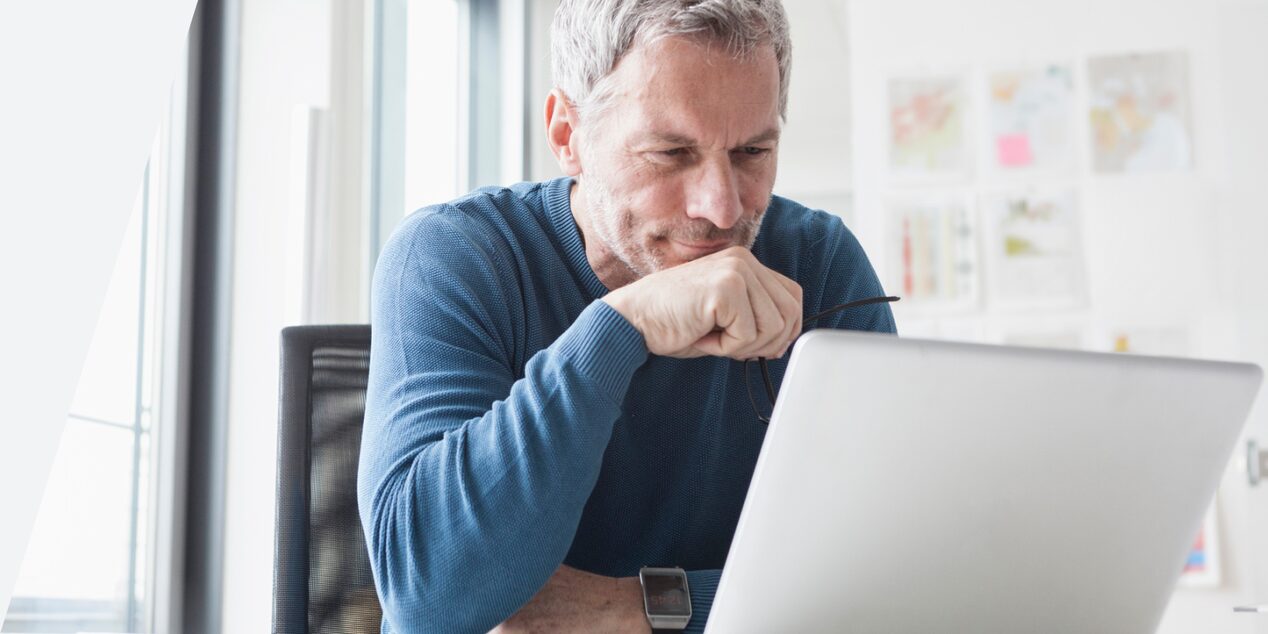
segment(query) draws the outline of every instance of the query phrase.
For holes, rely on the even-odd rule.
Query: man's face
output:
[[[780,133],[778,68],[772,47],[762,47],[746,60],[735,60],[722,47],[680,38],[664,38],[652,44],[635,46],[619,63],[609,78],[614,89],[610,105],[578,126],[579,183],[593,235],[639,278],[735,245],[751,247],[770,198],[776,172],[778,138]]]

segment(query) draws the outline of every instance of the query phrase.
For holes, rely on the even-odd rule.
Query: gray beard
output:
[[[586,184],[586,197],[590,222],[596,237],[608,251],[640,278],[668,268],[665,255],[659,248],[643,249],[637,240],[636,225],[633,213],[619,203],[605,185],[591,178]],[[757,236],[762,217],[760,213],[742,219],[729,229],[720,229],[705,219],[693,219],[681,225],[653,232],[655,238],[670,237],[685,242],[712,242],[727,239],[746,248],[751,248]]]
[[[633,234],[630,217],[626,213],[625,222],[621,222],[622,213],[610,190],[602,184],[592,180],[587,195],[591,224],[597,237],[603,246],[639,278],[664,269],[664,255],[649,253],[632,247]]]

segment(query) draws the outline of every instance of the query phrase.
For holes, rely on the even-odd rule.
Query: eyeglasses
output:
[[[807,326],[821,318],[837,312],[853,308],[875,304],[899,301],[900,297],[892,296],[877,296],[856,300],[838,305],[811,316],[803,324],[802,335],[808,330]],[[750,402],[759,421],[769,424],[771,416],[763,415],[752,390],[752,383],[749,379],[749,366],[753,359],[745,359],[743,363],[746,388]],[[758,357],[757,361],[766,393],[771,404],[772,414],[775,401],[777,396],[771,379],[766,358]]]

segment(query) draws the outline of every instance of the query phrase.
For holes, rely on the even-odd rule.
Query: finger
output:
[[[736,256],[751,264],[761,275],[769,293],[779,307],[784,320],[792,323],[787,323],[785,340],[789,344],[799,336],[803,327],[804,312],[803,301],[803,292],[800,284],[776,270],[767,267],[763,264],[747,249],[743,249],[742,253],[737,251]],[[778,288],[772,288],[772,279]],[[779,292],[780,288],[787,293]],[[779,351],[771,349],[772,353]]]
[[[770,341],[767,347],[761,351],[761,356],[779,358],[790,344],[801,332],[803,314],[801,301],[800,286],[790,280],[776,271],[762,267],[757,272],[760,282],[780,313],[784,326]]]
[[[739,348],[730,347],[732,342],[723,342],[727,347],[728,355],[737,358],[771,357],[780,356],[790,343],[800,333],[803,316],[800,285],[785,276],[764,266],[749,250],[742,247],[732,247],[694,262],[701,262],[710,258],[726,261],[730,267],[743,274],[757,331],[750,345]]]
[[[758,338],[752,347],[744,351],[749,357],[776,355],[794,334],[800,331],[801,312],[798,305],[799,286],[792,284],[798,291],[795,295],[784,283],[792,281],[765,266],[749,249],[739,247],[726,250],[751,273],[750,283],[755,285],[750,287],[758,328]],[[773,305],[776,315],[766,312],[766,308]]]
[[[759,269],[753,272],[753,279],[751,293],[759,298],[752,300],[755,305],[760,305],[769,312],[759,322],[759,330],[757,339],[747,353],[755,357],[770,357],[775,355],[786,345],[789,330],[792,326],[793,316],[786,313],[790,300],[787,291],[766,272]]]
[[[721,341],[721,331],[716,331],[705,335],[695,342],[687,349],[678,354],[668,355],[677,358],[694,358],[702,356],[728,356],[723,353],[723,349]]]
[[[777,271],[771,270],[772,273],[780,283],[795,299],[798,304],[803,303],[803,289],[799,283]]]
[[[753,312],[756,328],[755,337],[736,352],[747,358],[767,355],[782,346],[787,324],[780,308],[770,291],[783,292],[782,288],[775,288],[777,284],[763,280],[763,275],[760,268],[752,268],[750,264],[744,262],[742,269],[745,279],[749,303]]]
[[[748,290],[749,282],[743,272],[730,267],[721,267],[715,271],[716,281],[712,286],[714,293],[711,299],[712,318],[717,328],[722,330],[716,334],[716,347],[712,348],[711,355],[732,357],[750,345],[757,335],[757,327],[750,302]],[[710,335],[706,335],[701,339],[707,342],[711,340]]]
[[[788,336],[788,346],[800,336],[804,329],[804,318],[805,314],[803,290],[799,283],[777,272],[773,272],[779,282],[789,293],[792,303],[788,310],[794,315],[793,324]]]

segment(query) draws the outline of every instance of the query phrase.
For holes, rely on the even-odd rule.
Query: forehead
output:
[[[615,68],[610,78],[612,91],[611,117],[615,130],[629,135],[653,132],[688,137],[702,144],[737,144],[769,130],[778,129],[780,122],[778,107],[779,89],[778,67],[773,49],[768,45],[757,48],[748,56],[738,59],[717,43],[679,37],[667,37],[633,47]]]

